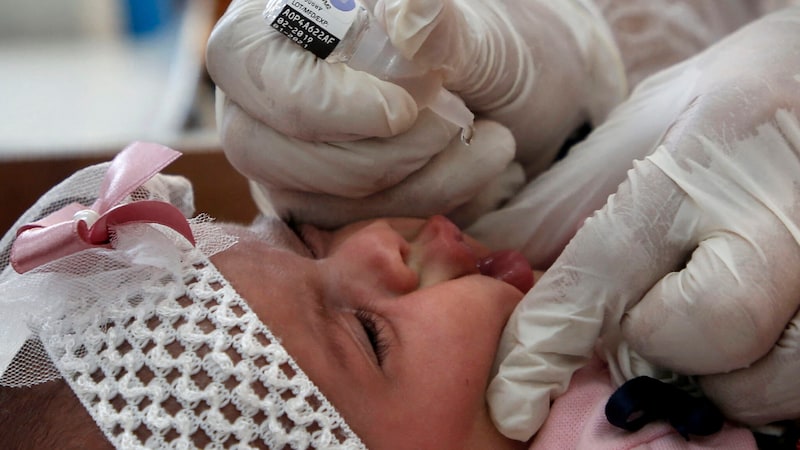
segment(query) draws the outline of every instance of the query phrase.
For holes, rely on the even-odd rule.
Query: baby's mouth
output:
[[[477,266],[481,274],[487,276],[503,281],[515,287],[525,294],[534,285],[534,277],[533,272],[527,260],[520,252],[513,250],[503,250],[494,252],[478,261]]]

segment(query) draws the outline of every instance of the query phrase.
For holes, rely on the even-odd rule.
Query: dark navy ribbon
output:
[[[637,431],[652,421],[663,420],[668,422],[688,441],[690,435],[707,436],[718,432],[724,424],[724,418],[719,410],[706,398],[695,396],[675,386],[650,377],[640,376],[626,382],[613,393],[606,404],[605,413],[608,420],[611,424],[629,431]]]

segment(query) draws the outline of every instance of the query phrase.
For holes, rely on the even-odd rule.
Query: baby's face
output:
[[[510,284],[478,273],[477,261],[489,253],[486,248],[466,237],[442,217],[429,220],[397,219],[360,222],[331,233],[303,225],[300,240],[287,228],[272,227],[269,235],[240,232],[240,243],[214,258],[214,263],[251,306],[370,448],[512,448],[520,443],[505,440],[492,425],[484,398],[501,330],[524,293]]]

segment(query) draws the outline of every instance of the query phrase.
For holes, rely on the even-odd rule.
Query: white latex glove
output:
[[[570,149],[569,156],[532,181],[501,210],[490,212],[471,225],[468,232],[494,248],[519,248],[537,269],[544,270],[550,266],[586,218],[604,205],[608,196],[614,192],[635,159],[640,159],[650,152],[654,141],[661,135],[690,99],[691,92],[682,88],[694,75],[688,72],[672,74],[683,80],[671,80],[669,84],[674,89],[667,89],[664,82],[650,84],[647,92],[639,92],[638,97],[648,101],[635,104],[630,102],[591,134],[591,138]],[[743,25],[759,17],[785,0],[730,0],[722,4],[687,0],[594,0],[607,21],[621,52],[629,84],[634,87],[644,78],[696,54]]]
[[[597,161],[618,151],[650,157],[633,164],[628,176],[604,207],[585,223],[545,275],[533,287],[509,321],[498,356],[498,373],[490,385],[488,396],[493,417],[501,430],[510,437],[527,440],[546,418],[551,400],[565,390],[572,374],[588,359],[599,341],[617,382],[639,375],[658,375],[661,369],[697,376],[706,393],[728,417],[751,425],[800,416],[800,364],[797,329],[800,281],[800,119],[800,8],[790,8],[760,19],[688,61],[646,80],[575,155],[593,160],[587,153],[596,137],[599,143]],[[604,190],[615,181],[601,172],[597,186]],[[608,161],[617,174],[626,164],[615,157]],[[575,179],[579,188],[593,184]],[[576,196],[565,207],[579,203]]]
[[[386,189],[355,199],[343,196],[297,190],[270,189],[259,183],[251,182],[251,193],[261,212],[325,227],[337,227],[349,222],[371,218],[397,215],[423,217],[446,213],[456,223],[462,225],[472,222],[486,212],[496,209],[500,202],[511,197],[524,183],[524,173],[518,164],[511,162],[513,155],[513,140],[507,130],[495,122],[479,121],[471,146],[465,146],[457,137],[419,170],[411,174],[404,180]],[[270,164],[265,158],[250,162],[246,167],[254,167],[260,164]],[[376,145],[365,141],[365,146]]]
[[[464,231],[494,249],[514,248],[522,252],[535,270],[545,270],[550,267],[588,217],[604,206],[609,196],[615,192],[636,159],[640,159],[652,152],[657,141],[686,107],[694,94],[687,86],[693,85],[699,75],[698,71],[678,69],[662,73],[637,89],[634,97],[617,108],[601,126],[592,131],[588,138],[572,147],[566,157],[524,187],[503,207],[483,215]]]
[[[492,119],[508,129],[480,120],[476,122],[476,139],[468,150],[457,142],[460,131],[425,108],[419,112],[414,101],[403,89],[342,65],[322,62],[267,26],[262,16],[264,0],[235,0],[213,31],[207,50],[207,69],[218,86],[218,123],[224,148],[233,165],[258,184],[281,215],[331,226],[354,220],[343,211],[389,211],[398,216],[476,209],[462,203],[485,188],[485,181],[502,173],[508,174],[510,159],[516,156],[529,175],[548,167],[566,137],[584,121],[599,122],[626,93],[621,61],[604,20],[588,0],[560,2],[530,1],[483,2],[476,0],[391,0],[371,2],[378,20],[383,22],[394,44],[409,58],[442,74],[447,88],[460,94],[479,119]],[[433,195],[443,178],[452,179],[457,173],[458,183],[447,190],[455,194],[461,203]],[[339,204],[357,204],[351,208],[328,209],[330,196]],[[425,168],[443,159],[451,163],[438,165],[444,173]],[[407,197],[406,192],[425,193],[421,196]],[[321,199],[318,208],[308,205]],[[525,143],[515,149],[513,141]]]
[[[375,17],[384,25],[391,40],[402,54],[424,66],[441,69],[446,88],[458,93],[478,116],[495,120],[510,128],[517,143],[517,158],[530,176],[548,168],[567,136],[584,122],[599,124],[627,93],[627,85],[621,59],[610,29],[592,0],[571,0],[556,2],[541,0],[508,0],[491,2],[476,0],[373,0]]]

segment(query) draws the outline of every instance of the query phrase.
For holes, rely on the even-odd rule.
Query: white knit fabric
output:
[[[23,316],[30,334],[0,379],[0,386],[26,386],[63,377],[112,444],[119,449],[154,448],[183,448],[358,449],[364,445],[248,305],[210,262],[208,257],[235,244],[235,239],[225,234],[206,217],[195,219],[190,223],[198,245],[194,247],[167,227],[143,224],[125,225],[115,230],[113,249],[97,248],[81,252],[19,275],[7,263],[15,229],[75,201],[92,204],[107,164],[83,170],[46,194],[0,241],[0,293],[0,334],[14,335],[19,324],[6,318]],[[167,199],[187,213],[192,209],[191,189],[186,181],[176,177],[156,176],[127,200]]]

